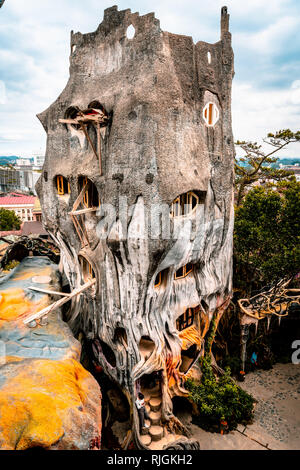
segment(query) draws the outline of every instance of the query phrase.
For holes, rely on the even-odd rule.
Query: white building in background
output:
[[[32,154],[33,159],[34,157],[34,166],[39,167],[41,169],[43,166],[45,158],[45,156],[41,149],[38,151],[34,151]]]
[[[18,158],[16,161],[16,166],[25,166],[27,167],[32,166],[32,161],[30,159],[24,158]]]
[[[24,222],[31,221],[35,220],[34,213],[35,206],[37,198],[34,196],[29,196],[16,193],[11,193],[7,195],[0,196],[0,207],[9,210],[13,210],[20,219]]]
[[[20,178],[20,185],[18,189],[25,192],[31,192],[36,195],[35,189],[35,185],[40,176],[41,172],[41,166],[34,166],[30,161],[30,166],[20,158],[14,168],[19,172]]]
[[[280,169],[293,172],[295,176],[296,180],[296,181],[300,182],[300,165],[297,163],[293,165],[285,165],[281,164],[279,165]]]

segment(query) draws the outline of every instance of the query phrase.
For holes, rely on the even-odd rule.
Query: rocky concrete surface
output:
[[[88,449],[94,439],[100,442],[101,430],[101,394],[98,382],[79,364],[81,345],[73,336],[67,324],[63,322],[61,312],[56,310],[47,317],[47,321],[39,324],[34,328],[29,328],[22,323],[25,317],[40,310],[51,302],[50,296],[28,289],[32,286],[59,291],[59,274],[56,266],[46,257],[25,258],[22,263],[0,282],[0,449],[11,450],[23,450],[33,448],[56,449]]]

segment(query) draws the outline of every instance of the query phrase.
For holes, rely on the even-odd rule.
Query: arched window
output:
[[[87,282],[95,278],[95,274],[91,264],[90,263],[83,255],[79,255],[79,261],[82,275],[84,282]]]
[[[94,183],[86,177],[82,176],[83,177],[79,177],[78,183],[79,187],[79,191],[80,193],[85,186],[87,186],[86,187],[83,198],[83,202],[86,208],[100,207],[100,201],[98,191]]]
[[[217,107],[214,103],[210,102],[208,103],[207,103],[203,110],[203,117],[205,122],[207,126],[211,126],[210,127],[215,125],[219,118],[219,111]]]
[[[100,113],[101,113],[105,116],[109,115],[108,114],[103,105],[97,100],[94,100],[88,105],[88,109],[83,112],[87,115],[97,115]]]
[[[76,119],[80,111],[78,107],[76,106],[70,106],[66,111],[64,117],[67,120],[72,120]],[[74,129],[79,130],[81,129],[81,126],[79,124],[73,123],[71,124],[70,124]]]
[[[70,194],[71,190],[70,189],[70,185],[67,179],[61,175],[57,175],[55,178],[55,182],[58,196],[59,195],[62,196],[66,194]]]
[[[175,280],[184,278],[190,273],[193,271],[193,264],[189,263],[186,265],[181,267],[175,272],[174,277]]]
[[[159,272],[156,277],[155,280],[154,287],[156,288],[160,286],[162,281],[162,274],[163,273]]]
[[[168,270],[166,269],[162,271],[161,271],[156,275],[154,283],[154,287],[157,288],[161,286],[164,282],[166,280],[167,272]]]
[[[172,217],[176,217],[185,216],[191,214],[196,208],[199,204],[204,203],[206,193],[202,191],[190,191],[179,196],[175,199],[171,205],[170,213]]]
[[[109,118],[108,113],[98,100],[93,100],[89,105],[87,109],[82,110],[76,106],[72,106],[67,109],[64,116],[64,119],[60,119],[59,121],[67,125],[71,125],[74,129],[79,130],[84,130],[84,126],[90,124],[94,124],[98,123],[101,127],[103,126],[107,126]]]

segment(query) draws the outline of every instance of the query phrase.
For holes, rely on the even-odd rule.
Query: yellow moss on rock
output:
[[[35,270],[33,260],[28,270],[25,259],[25,267],[16,272],[17,277],[10,277],[6,285],[2,283],[0,294],[0,330],[7,355],[0,358],[0,449],[17,450],[39,447],[47,449],[88,449],[93,438],[99,441],[101,434],[101,394],[99,385],[89,372],[84,369],[79,362],[81,348],[80,343],[76,341],[67,325],[61,320],[61,312],[55,311],[50,314],[45,325],[31,329],[23,324],[24,317],[41,310],[51,302],[49,295],[32,296],[38,301],[31,300],[28,291],[29,281],[21,288],[23,282],[35,276],[50,276],[56,270],[47,266],[41,270],[38,262]],[[53,279],[46,288],[58,291],[57,280]],[[14,288],[12,282],[17,281]]]
[[[29,299],[25,296],[24,290],[20,288],[12,288],[5,291],[1,292],[0,297],[0,327],[3,322],[15,321],[24,315],[28,315],[37,311],[45,306],[49,303],[49,297],[46,295],[41,298],[38,302],[34,302]]]
[[[62,361],[42,360],[28,360],[25,368],[24,363],[15,366],[12,377],[7,370],[8,379],[0,390],[0,448],[21,450],[33,447],[40,447],[49,448],[55,444],[64,436],[72,441],[70,448],[76,448],[76,423],[80,429],[84,421],[98,423],[90,425],[91,437],[99,435],[101,430],[100,388],[95,388],[95,381],[85,369],[76,361],[72,359]]]

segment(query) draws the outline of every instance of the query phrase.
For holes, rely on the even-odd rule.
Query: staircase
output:
[[[145,423],[149,425],[149,428],[143,428],[140,440],[142,444],[152,450],[160,450],[162,449],[167,445],[180,438],[182,439],[186,437],[179,435],[175,435],[168,432],[167,427],[162,424],[161,417],[162,396],[161,395],[160,384],[157,384],[154,388],[142,390],[144,397],[147,412],[149,416],[150,420],[145,420]]]

